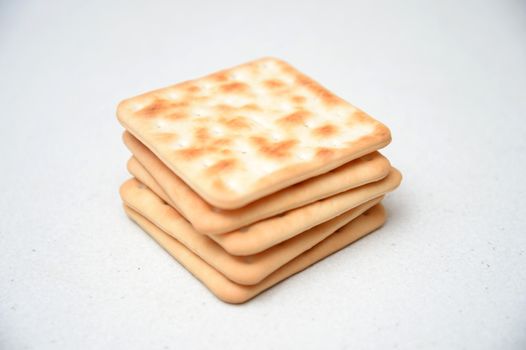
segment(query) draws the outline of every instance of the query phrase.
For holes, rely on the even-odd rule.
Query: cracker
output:
[[[217,297],[225,302],[237,304],[246,302],[265,290],[294,274],[299,272],[382,226],[385,221],[385,212],[382,206],[378,204],[315,246],[289,262],[271,274],[259,283],[255,285],[242,285],[232,282],[172,237],[130,208],[125,206],[125,210],[129,217],[145,230],[153,238],[171,255],[199,280]]]
[[[130,179],[123,184],[120,192],[124,203],[145,218],[181,243],[211,266],[236,283],[249,285],[256,284],[283,265],[305,251],[309,249],[352,220],[381,201],[382,197],[376,198],[361,205],[331,220],[321,224],[290,239],[266,250],[258,254],[242,257],[230,255],[210,238],[195,231],[191,224],[187,221],[174,209],[163,201],[149,189],[144,187],[140,182],[134,179]]]
[[[221,210],[210,205],[199,196],[158,159],[153,153],[138,140],[126,131],[123,135],[124,142],[136,159],[128,161],[128,171],[151,189],[153,185],[150,177],[155,178],[156,186],[162,187],[163,191],[153,190],[160,196],[168,202],[187,218],[198,231],[208,234],[219,234],[228,232],[284,212],[362,185],[382,179],[390,172],[390,162],[378,152],[374,152],[346,164],[325,174],[312,178],[282,190],[251,203],[244,207],[233,210]],[[164,198],[169,196],[170,200]]]
[[[272,217],[230,232],[225,234],[215,235],[207,235],[233,255],[243,256],[256,254],[284,241],[323,222],[327,221],[365,202],[394,190],[401,183],[401,174],[394,167],[385,179],[362,186],[284,213],[278,216]]]
[[[389,128],[335,95],[285,62],[272,58],[264,58],[194,80],[188,81],[140,95],[123,101],[118,105],[117,114],[120,123],[157,155],[164,163],[205,200],[214,206],[225,209],[239,208],[264,196],[335,168],[387,145],[391,140]]]
[[[286,240],[310,228],[335,217],[365,202],[394,190],[401,183],[401,174],[393,167],[390,174],[385,178],[377,182],[368,184],[310,204],[290,211],[281,216],[270,218],[223,235],[208,235],[230,253],[234,255],[249,255],[257,253]]]
[[[180,210],[154,178],[150,175],[148,171],[139,163],[135,157],[131,157],[127,163],[127,168],[131,175],[150,190],[155,194],[163,201],[167,204],[174,208],[180,213]]]

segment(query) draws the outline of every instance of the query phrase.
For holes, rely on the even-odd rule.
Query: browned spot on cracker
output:
[[[215,106],[217,110],[223,113],[229,113],[235,110],[235,108],[230,105],[224,104],[219,104]]]
[[[246,92],[248,89],[248,85],[244,83],[237,82],[233,82],[231,83],[225,84],[220,87],[221,92],[232,93],[237,93]]]
[[[296,76],[298,75],[298,71],[288,64],[284,62],[279,60],[275,60],[276,65],[279,66],[280,70],[283,72],[292,76]]]
[[[321,87],[322,91],[320,94],[320,98],[325,105],[327,106],[331,106],[339,104],[341,102],[339,98],[338,97],[327,90]]]
[[[313,80],[306,76],[297,72],[295,72],[296,78],[295,80],[297,85],[303,86],[308,88],[312,90],[312,88],[317,88],[317,85]],[[291,73],[295,74],[292,72],[291,72]]]
[[[224,71],[213,74],[213,75],[210,76],[211,79],[220,82],[224,82],[228,80],[228,73]]]
[[[298,104],[302,104],[306,102],[306,98],[304,96],[296,95],[291,97],[292,102]]]
[[[326,92],[325,88],[324,88],[318,84],[311,81],[309,84],[307,84],[308,87],[317,97],[322,98],[322,97]]]
[[[215,178],[212,183],[212,186],[218,190],[225,192],[229,191],[222,180],[218,178]]]
[[[194,133],[195,138],[200,142],[204,143],[210,139],[210,135],[208,129],[205,127],[198,127]]]
[[[313,133],[315,136],[322,137],[328,137],[333,135],[337,133],[339,129],[335,126],[331,124],[326,124],[326,125],[313,129]]]
[[[303,110],[299,110],[299,111],[294,112],[283,117],[279,119],[278,118],[278,123],[284,124],[295,125],[302,125],[311,113],[307,111]]]
[[[187,92],[192,94],[195,93],[199,92],[201,90],[198,86],[194,85],[190,85],[184,88]]]
[[[174,112],[172,113],[166,114],[166,118],[173,121],[178,120],[179,120],[187,118],[187,114],[186,113],[178,112]]]
[[[364,112],[360,110],[356,110],[350,117],[350,122],[355,123],[360,123],[368,121],[370,118],[370,116]]]
[[[252,142],[258,146],[262,146],[267,144],[268,142],[269,141],[265,138],[260,136],[253,136],[249,138]]]
[[[221,160],[220,160],[213,165],[208,168],[207,167],[206,173],[209,175],[213,175],[222,172],[226,172],[235,168],[237,164],[237,160],[232,158]]]
[[[216,138],[211,141],[210,144],[215,147],[225,147],[231,144],[232,142],[232,140],[227,138]]]
[[[285,86],[285,84],[281,81],[277,79],[268,79],[270,80],[265,80],[263,83],[265,86],[266,87],[270,89],[278,89]]]
[[[250,140],[258,146],[258,151],[263,154],[269,157],[274,158],[279,158],[289,156],[291,149],[299,142],[296,140],[286,140],[278,142],[271,142],[265,138],[258,136],[253,136]]]
[[[251,104],[246,104],[241,107],[243,110],[252,111],[258,111],[262,109],[258,106],[258,105],[254,103],[249,103]]]
[[[235,130],[246,129],[250,128],[250,124],[247,120],[246,118],[239,116],[238,117],[230,118],[231,119],[225,118],[220,118],[220,122],[224,125],[230,129]]]
[[[167,109],[168,108],[172,107],[173,103],[173,102],[170,101],[165,99],[156,99],[151,103],[137,112],[140,115],[149,117],[150,116],[154,116]]]
[[[203,148],[184,148],[186,149],[177,150],[176,153],[177,155],[186,160],[191,160],[200,157],[205,154],[207,150]]]
[[[329,148],[321,147],[323,148],[318,148],[316,154],[316,158],[320,158],[325,159],[332,157],[335,151]]]
[[[328,106],[332,106],[341,103],[341,101],[338,97],[315,81],[308,77],[300,73],[296,73],[296,84],[302,86],[307,89],[310,90],[313,94],[319,98],[321,102]]]
[[[189,106],[191,104],[187,101],[181,101],[177,102],[171,102],[170,107],[173,108],[185,108]]]

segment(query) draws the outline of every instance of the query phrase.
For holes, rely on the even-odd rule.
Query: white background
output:
[[[1,1],[0,5],[0,349],[122,349],[227,348],[232,349],[275,348],[526,349],[526,156],[526,5],[524,1],[294,1],[262,2],[193,1]],[[205,288],[124,216],[118,194],[119,184],[128,177],[124,167],[128,154],[121,142],[121,129],[115,118],[115,106],[123,98],[267,55],[283,58],[391,127],[393,142],[384,152],[405,175],[403,185],[385,201],[391,218],[381,230],[239,307],[218,302]]]

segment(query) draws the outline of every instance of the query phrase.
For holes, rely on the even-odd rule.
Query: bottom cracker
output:
[[[149,189],[135,179],[130,179],[122,185],[120,191],[123,202],[129,207],[184,245],[206,262],[235,283],[250,285],[258,283],[270,274],[294,258],[317,244],[339,229],[381,201],[382,197],[375,198],[342,214],[337,217],[310,229],[262,252],[247,256],[235,256],[230,254],[209,237],[196,232],[191,224],[178,214],[176,210],[164,202]]]
[[[259,283],[254,285],[242,285],[232,282],[172,237],[160,229],[131,208],[124,206],[127,215],[147,232],[153,238],[171,255],[177,260],[209,289],[212,293],[225,302],[236,304],[246,302],[270,287],[348,245],[383,225],[386,218],[385,210],[382,205],[378,204],[346,225],[318,244],[289,262],[271,274]]]

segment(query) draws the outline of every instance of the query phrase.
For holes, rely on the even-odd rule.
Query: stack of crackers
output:
[[[230,303],[242,303],[281,281],[346,246],[383,225],[386,217],[380,201],[400,184],[401,175],[377,150],[386,146],[391,140],[389,129],[362,111],[338,97],[287,63],[274,58],[264,58],[206,76],[143,94],[123,101],[118,108],[118,119],[125,128],[123,139],[132,154],[127,166],[132,177],[123,184],[120,191],[126,213],[134,221],[219,298]]]

